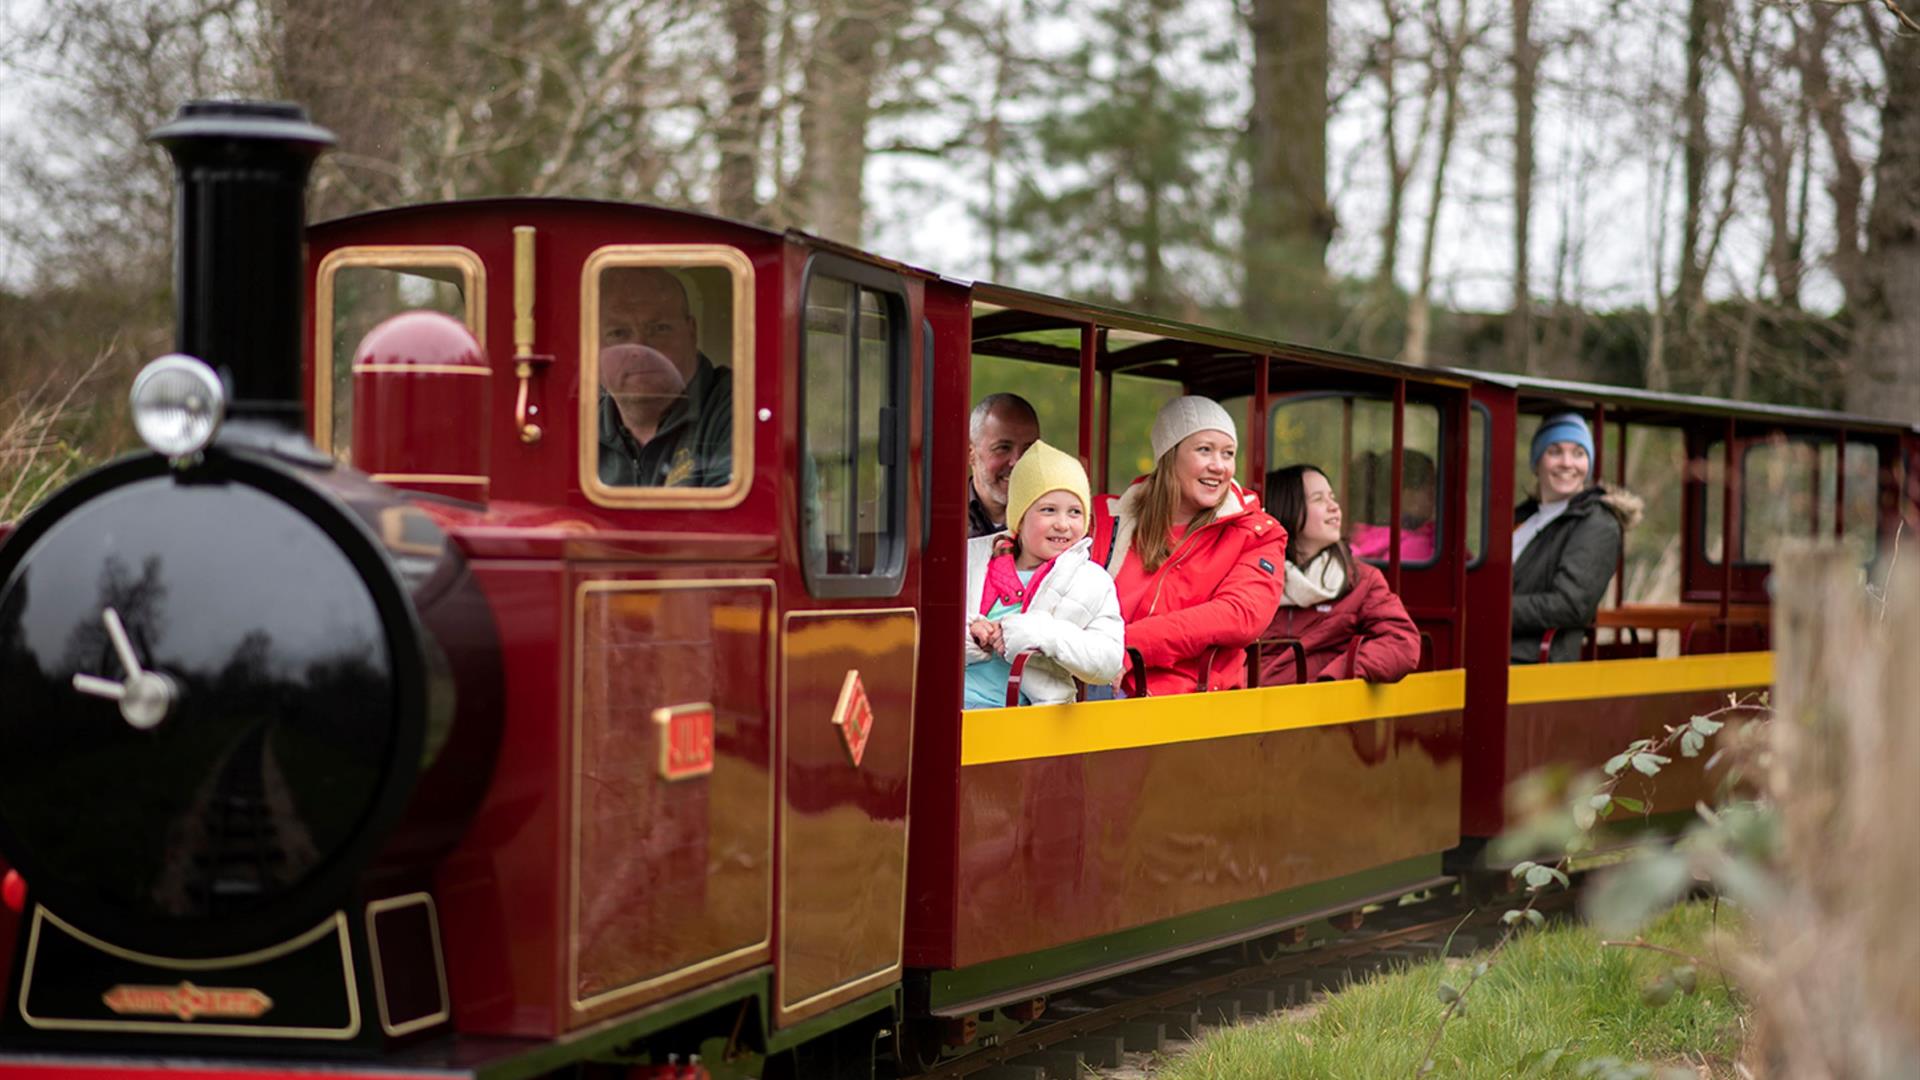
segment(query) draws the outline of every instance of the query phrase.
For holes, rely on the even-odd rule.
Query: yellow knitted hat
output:
[[[1014,466],[1008,482],[1008,500],[1007,519],[1008,531],[1017,535],[1022,517],[1028,508],[1043,495],[1056,490],[1067,491],[1080,499],[1084,513],[1091,515],[1091,495],[1087,474],[1076,458],[1042,441],[1035,441]]]

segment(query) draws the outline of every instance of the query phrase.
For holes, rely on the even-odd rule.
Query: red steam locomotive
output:
[[[813,238],[660,208],[545,198],[428,204],[303,225],[304,176],[330,137],[291,106],[195,102],[157,134],[179,170],[179,349],[135,383],[135,417],[150,448],[81,478],[17,525],[0,550],[0,854],[10,866],[0,945],[9,977],[0,1024],[0,1077],[536,1075],[602,1063],[662,1074],[698,1053],[711,1074],[866,1075],[875,1054],[925,1066],[1001,1025],[1029,1022],[1057,990],[1234,943],[1270,940],[1483,869],[1507,782],[1542,764],[1594,761],[1661,724],[1770,681],[1765,576],[1772,537],[1826,531],[1880,551],[1913,508],[1914,431],[1828,413],[1389,364],[943,277]],[[1112,429],[1115,402],[1198,392],[1245,410],[1251,476],[1308,444],[1341,467],[1373,450],[1388,575],[1422,632],[1422,671],[1391,687],[1355,681],[961,713],[966,419],[981,371],[994,364],[1077,401],[1077,450],[1098,478],[1128,477],[1133,434]],[[1509,667],[1509,456],[1524,416],[1574,408],[1592,415],[1600,476],[1657,447],[1673,462],[1676,598],[1609,605],[1581,663]],[[660,417],[653,458],[611,459],[606,381],[682,378],[686,409]],[[1707,779],[1683,761],[1650,794],[1656,815],[1686,811]],[[1804,479],[1787,509],[1748,504],[1745,486],[1783,470]],[[1428,498],[1431,538],[1415,559],[1402,540],[1412,499]],[[648,366],[677,348],[695,375]]]

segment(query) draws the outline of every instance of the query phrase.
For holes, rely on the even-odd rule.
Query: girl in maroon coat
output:
[[[1373,682],[1396,682],[1417,668],[1421,651],[1418,630],[1378,569],[1353,557],[1341,534],[1342,514],[1326,475],[1311,465],[1296,465],[1268,474],[1265,504],[1286,530],[1286,580],[1282,602],[1266,636],[1299,639],[1305,652],[1307,678],[1312,681],[1358,678]],[[1296,682],[1296,665],[1292,650],[1270,650],[1262,657],[1262,685],[1282,685]]]

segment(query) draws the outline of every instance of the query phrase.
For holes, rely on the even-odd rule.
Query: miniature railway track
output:
[[[1440,955],[1462,956],[1492,944],[1500,935],[1499,916],[1511,905],[1497,902],[1475,908],[1455,894],[1415,904],[1372,912],[1362,928],[1309,947],[1262,956],[1259,940],[1103,982],[1048,1001],[1045,1015],[1031,1027],[919,1074],[933,1080],[968,1077],[978,1080],[1036,1080],[1080,1077],[1088,1067],[1096,1071],[1120,1066],[1125,1052],[1160,1051],[1169,1040],[1197,1038],[1202,1031],[1307,1003],[1318,992],[1342,987],[1372,974]],[[1537,905],[1545,913],[1571,906],[1572,893],[1558,893]],[[898,1075],[913,1075],[904,1065]]]

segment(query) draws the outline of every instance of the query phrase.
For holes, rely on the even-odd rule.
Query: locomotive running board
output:
[[[1406,880],[1265,919],[1091,967],[1073,967],[1070,972],[1004,985],[995,977],[1018,977],[1014,965],[1038,967],[1048,955],[1102,947],[1102,943],[1143,933],[1163,937],[1179,934],[1183,924],[1211,921],[1236,909],[1267,908],[1311,887],[1271,895],[1053,949],[1043,954],[987,962],[964,969],[920,973],[919,986],[910,991],[909,1001],[918,996],[924,1006],[911,1011],[942,1018],[957,1017],[1115,977],[1248,941],[1369,905],[1394,901],[1404,895],[1456,884],[1456,876],[1443,874]],[[1421,857],[1353,876],[1358,884],[1411,867],[1436,868],[1438,857]],[[978,989],[982,983],[996,983],[991,990]],[[962,999],[950,996],[975,991]]]

